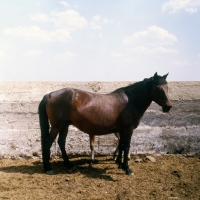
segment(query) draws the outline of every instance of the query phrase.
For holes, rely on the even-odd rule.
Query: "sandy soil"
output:
[[[200,157],[187,157],[175,155],[153,156],[156,160],[155,162],[149,161],[145,155],[140,156],[132,156],[130,162],[130,166],[134,172],[134,175],[126,175],[123,170],[118,169],[111,156],[97,157],[98,162],[94,165],[92,169],[88,169],[88,163],[89,157],[72,157],[71,160],[78,165],[77,170],[72,173],[68,173],[62,163],[62,159],[58,158],[52,159],[52,164],[55,174],[51,176],[43,173],[42,163],[40,159],[18,160],[6,159],[0,160],[0,199],[35,199],[52,199],[50,200],[59,199],[57,200],[68,199],[112,199],[116,200],[131,199],[136,199],[140,200],[145,199],[153,199],[160,200],[177,199],[182,200],[187,199],[196,200],[200,200]]]

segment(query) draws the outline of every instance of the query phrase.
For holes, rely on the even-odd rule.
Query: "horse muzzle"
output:
[[[172,106],[171,104],[169,105],[165,104],[167,105],[162,106],[162,109],[164,113],[169,112]]]

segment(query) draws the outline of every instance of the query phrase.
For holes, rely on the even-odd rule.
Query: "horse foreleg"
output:
[[[95,135],[89,135],[90,139],[90,143],[91,155],[91,159],[89,165],[89,167],[93,167],[92,166],[94,162],[95,156],[94,145],[95,139]]]
[[[59,134],[58,141],[59,146],[62,154],[62,157],[64,161],[64,163],[70,171],[74,171],[73,170],[75,167],[76,166],[72,164],[69,160],[68,156],[66,152],[65,146],[66,142],[66,138],[68,133],[68,125],[67,125],[64,127],[63,128]]]
[[[118,140],[118,144],[116,150],[115,150],[113,155],[113,159],[116,160],[119,152],[119,143],[120,139],[120,135],[117,131],[117,133],[114,133]],[[129,161],[131,157],[130,153],[130,149],[128,155],[128,159]]]
[[[122,165],[122,169],[126,171],[126,174],[133,174],[132,170],[130,169],[128,164],[129,156],[129,151],[130,147],[131,135],[132,135],[131,133],[130,137],[124,138],[123,143],[124,156],[124,160]],[[129,134],[125,135],[128,136],[128,135]]]

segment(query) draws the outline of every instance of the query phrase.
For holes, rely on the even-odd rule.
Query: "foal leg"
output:
[[[64,161],[64,163],[70,171],[73,171],[74,170],[76,166],[72,164],[69,160],[68,156],[66,152],[65,146],[66,142],[66,138],[68,133],[68,125],[66,125],[66,127],[65,125],[59,134],[58,141],[58,142],[62,155],[62,157]]]
[[[90,139],[90,143],[91,155],[91,161],[90,159],[89,167],[92,167],[93,163],[94,163],[95,155],[94,149],[95,135],[89,135]]]
[[[47,174],[51,175],[54,174],[54,173],[50,165],[50,161],[49,163],[50,157],[50,149],[58,133],[58,131],[57,130],[52,128],[49,135],[48,136],[44,141],[43,150],[43,164],[44,170]]]

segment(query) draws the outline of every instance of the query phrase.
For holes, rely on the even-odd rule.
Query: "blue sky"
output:
[[[87,0],[70,0],[66,1],[58,0],[40,0],[36,1],[18,0],[8,0],[0,2],[0,80],[23,81],[138,81],[151,76],[157,71],[159,75],[163,75],[169,72],[168,81],[200,81],[200,0],[156,0],[152,1],[140,0],[95,0],[91,1]]]

